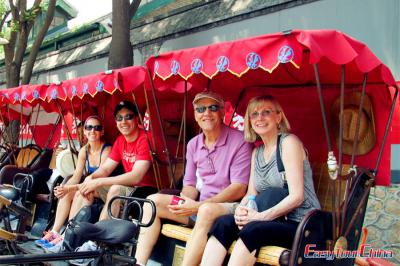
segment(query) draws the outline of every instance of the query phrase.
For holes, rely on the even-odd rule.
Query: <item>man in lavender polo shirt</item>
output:
[[[199,265],[207,239],[207,234],[216,218],[224,214],[234,213],[235,202],[239,200],[245,195],[249,178],[252,146],[244,141],[242,133],[223,124],[224,110],[224,102],[221,96],[212,92],[204,92],[196,95],[193,101],[195,119],[203,132],[189,141],[187,148],[185,173],[181,195],[185,202],[179,205],[171,205],[172,195],[156,194],[147,197],[156,203],[157,209],[156,218],[152,226],[142,229],[139,237],[136,255],[138,265],[145,265],[159,236],[162,218],[172,220],[187,225],[192,223],[193,217],[197,217],[191,237],[187,243],[185,254],[182,265]],[[150,219],[151,211],[149,207],[144,205],[144,223]]]

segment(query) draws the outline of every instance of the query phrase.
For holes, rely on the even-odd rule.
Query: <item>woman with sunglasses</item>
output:
[[[300,140],[294,135],[289,133],[290,125],[279,103],[270,95],[254,97],[249,101],[245,116],[245,140],[249,142],[262,141],[262,145],[254,149],[252,156],[250,178],[247,194],[236,209],[234,215],[221,216],[215,223],[209,234],[210,236],[202,260],[202,265],[222,265],[228,250],[233,242],[237,239],[229,261],[229,265],[253,265],[256,261],[255,255],[258,249],[267,245],[282,246],[290,249],[299,223],[307,212],[313,209],[319,209],[320,205],[314,191],[311,168],[304,148]],[[257,196],[258,211],[246,206],[249,196]]]
[[[78,184],[80,183],[82,176],[91,175],[106,159],[111,150],[111,146],[105,143],[101,140],[104,133],[103,125],[99,116],[90,116],[85,120],[83,133],[88,142],[79,150],[78,159],[76,163],[76,168],[73,175],[66,183],[67,184],[55,187],[54,192],[55,196],[59,199],[56,212],[55,221],[52,230],[47,231],[42,239],[35,241],[36,244],[51,252],[59,252],[63,238],[59,233],[67,218],[70,219],[75,216],[83,204],[83,202],[80,197],[74,197],[78,190]]]

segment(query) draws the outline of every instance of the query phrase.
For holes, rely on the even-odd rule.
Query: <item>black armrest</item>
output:
[[[128,210],[130,206],[136,206],[139,210],[139,217],[136,221],[137,224],[142,227],[147,227],[151,226],[155,219],[156,213],[156,208],[155,204],[152,200],[140,198],[123,196],[116,196],[111,199],[107,207],[108,214],[111,219],[119,220],[123,220],[112,215],[111,211],[111,207],[112,203],[116,200],[126,201],[127,206],[128,204]],[[145,204],[147,203],[151,205],[152,211],[152,216],[149,222],[145,224],[143,222],[142,224],[143,212],[143,208],[140,203],[141,202]]]

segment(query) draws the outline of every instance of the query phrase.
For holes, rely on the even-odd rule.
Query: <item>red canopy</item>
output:
[[[19,119],[19,115],[9,111],[8,104],[15,105],[21,104],[25,107],[35,106],[40,103],[41,108],[49,112],[57,112],[62,111],[65,117],[70,117],[72,112],[80,119],[84,119],[96,111],[99,115],[104,116],[106,127],[110,129],[107,132],[107,139],[114,140],[118,133],[115,127],[115,123],[112,114],[113,107],[120,101],[124,99],[132,100],[132,94],[133,92],[138,100],[138,104],[143,110],[145,104],[144,95],[144,81],[147,74],[145,68],[140,66],[135,66],[99,73],[64,81],[60,83],[47,85],[24,85],[14,88],[0,91],[0,102],[3,119],[7,120],[14,119]],[[71,130],[74,125],[68,125]],[[93,110],[94,106],[98,110]]]
[[[318,68],[319,76],[323,91],[324,102],[330,127],[332,143],[334,143],[332,130],[337,130],[331,126],[332,115],[331,108],[339,93],[343,65],[346,91],[361,90],[364,74],[368,74],[366,91],[371,98],[374,110],[377,142],[373,150],[363,156],[357,156],[355,164],[373,169],[377,159],[392,101],[388,86],[396,86],[395,81],[390,71],[371,51],[366,45],[340,32],[332,30],[295,30],[288,33],[273,34],[165,53],[149,58],[146,63],[151,73],[153,82],[160,100],[167,102],[176,98],[176,93],[184,92],[184,81],[188,81],[189,98],[197,92],[208,89],[221,93],[234,107],[240,97],[237,112],[242,114],[250,97],[259,94],[272,94],[280,101],[294,131],[303,141],[310,152],[312,161],[326,162],[327,150],[326,143],[316,86],[314,63]],[[390,181],[390,141],[384,147],[382,159],[378,168],[377,183],[381,185],[388,185]],[[170,105],[166,115],[174,110]]]

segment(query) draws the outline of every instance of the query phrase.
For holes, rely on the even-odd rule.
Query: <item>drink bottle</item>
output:
[[[258,211],[257,205],[256,202],[256,197],[255,195],[252,195],[248,196],[248,201],[246,206],[249,208],[254,209],[252,210]]]

